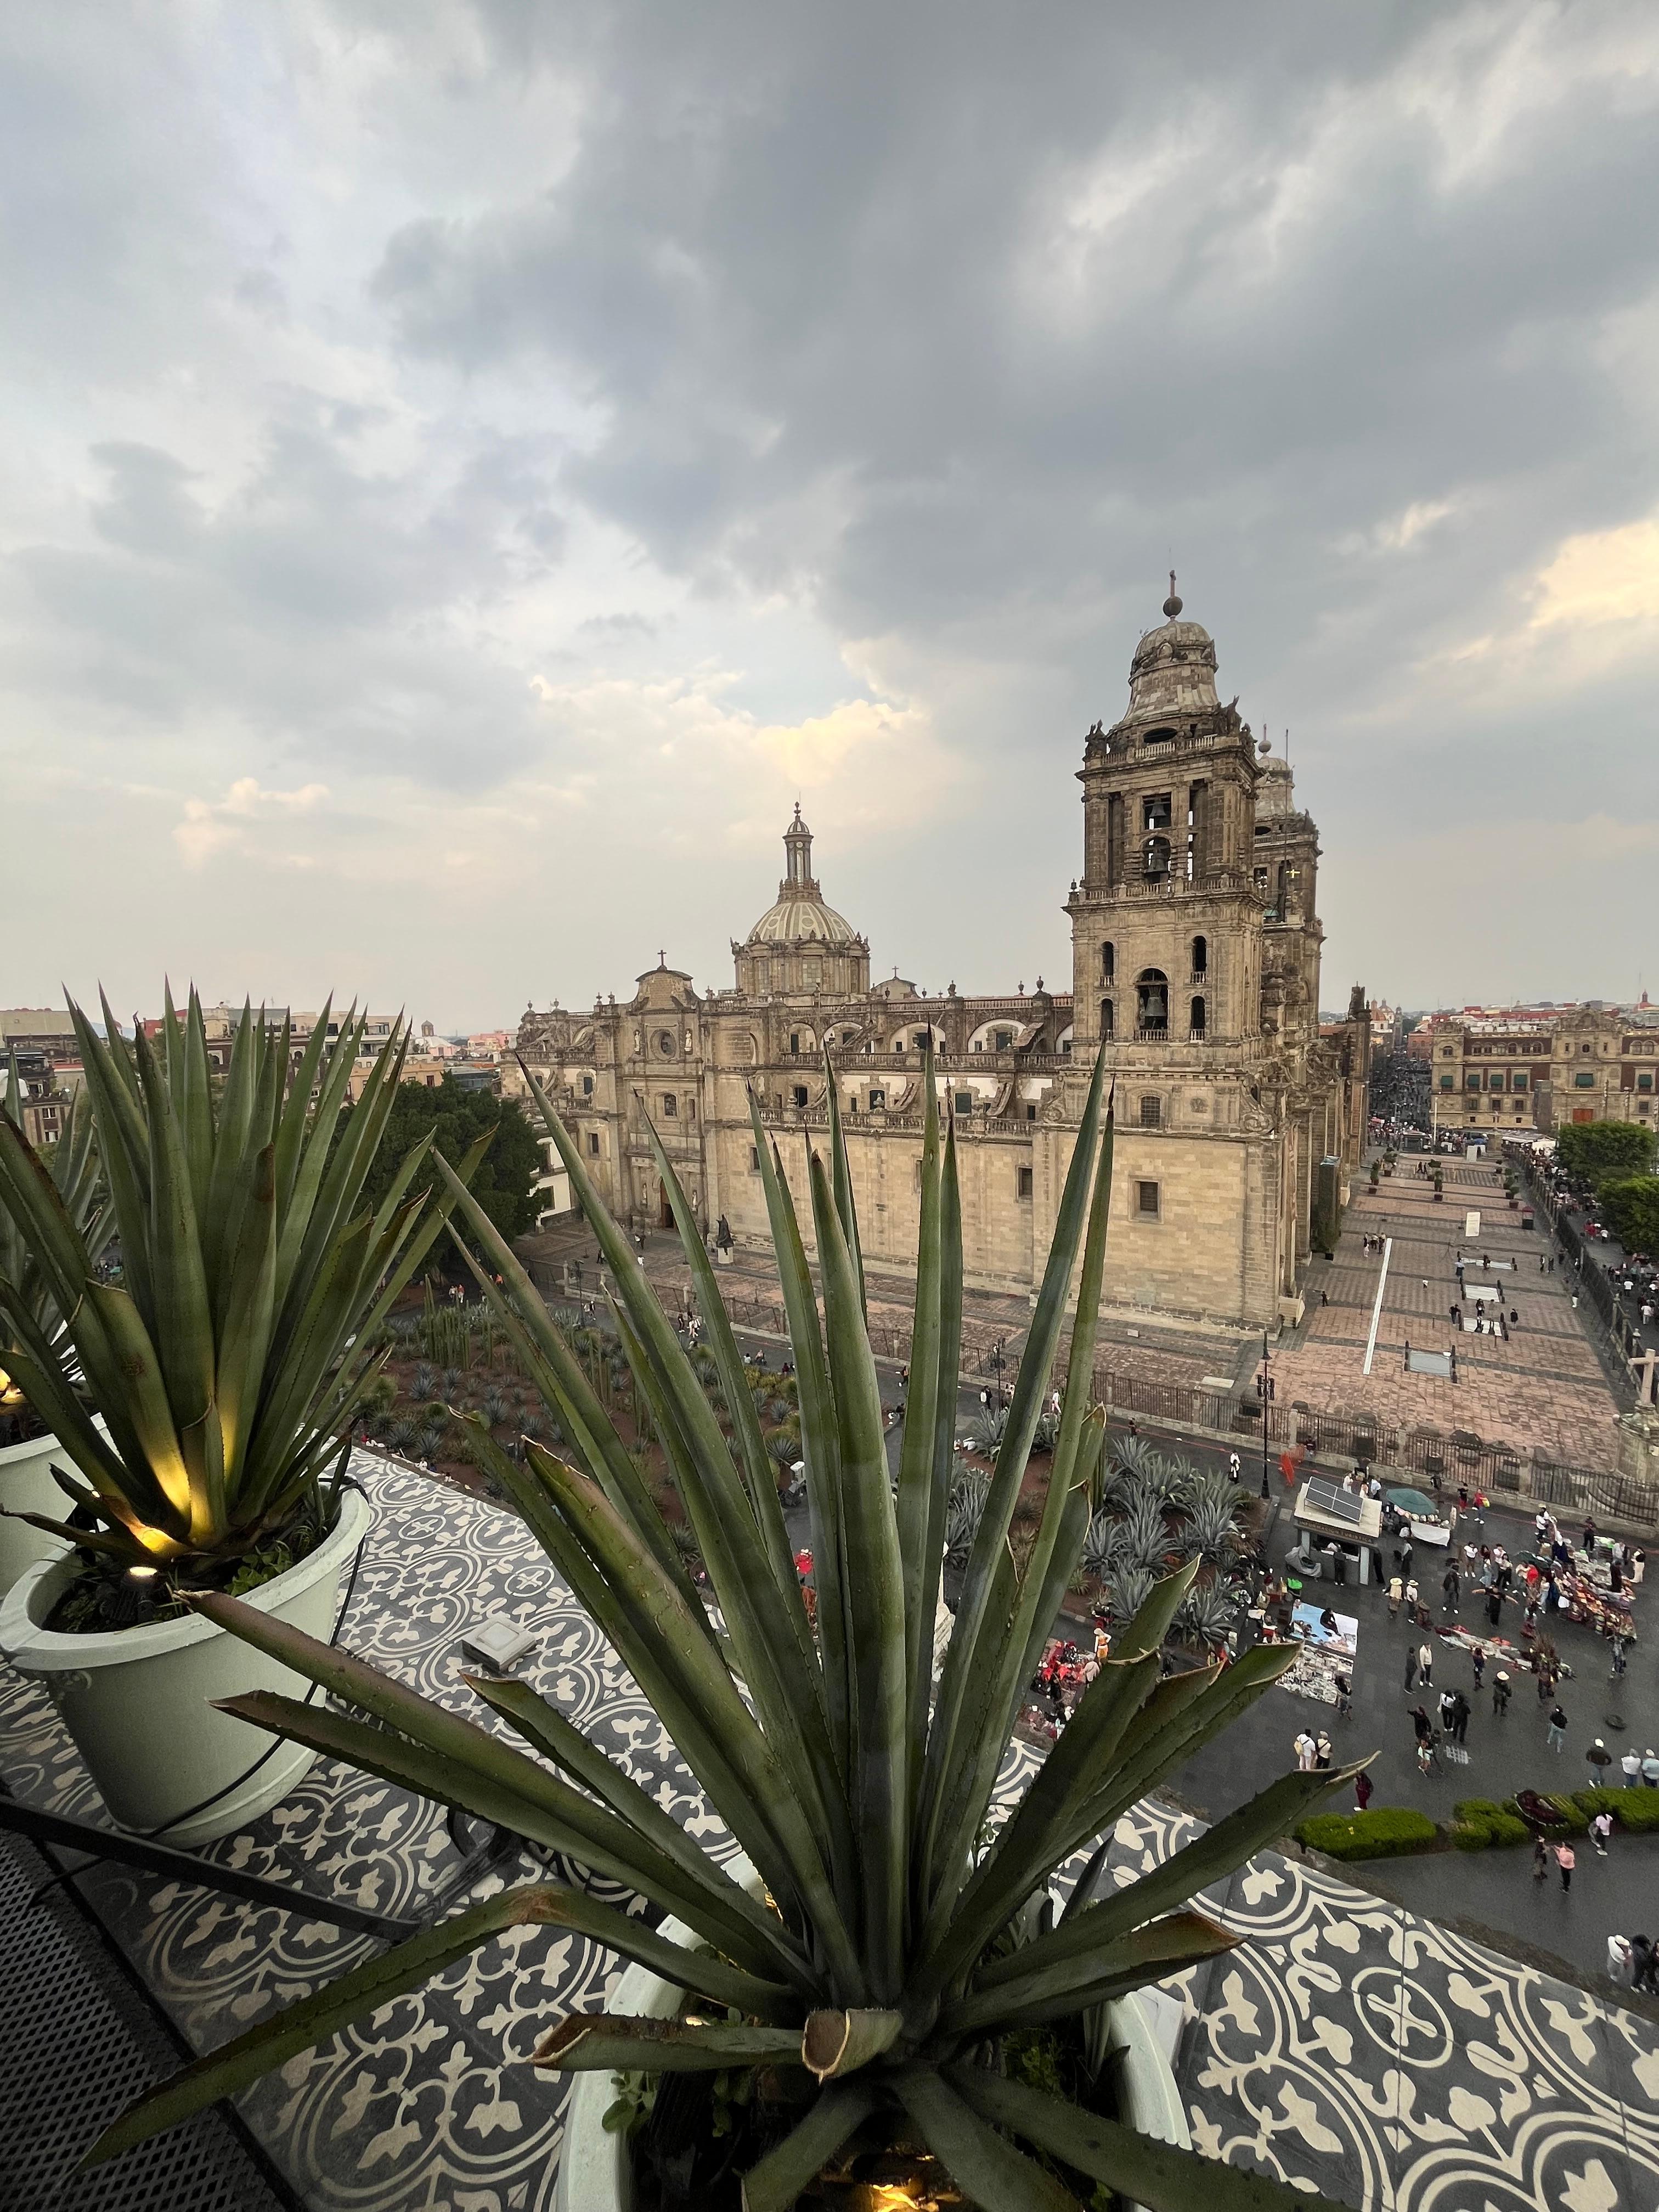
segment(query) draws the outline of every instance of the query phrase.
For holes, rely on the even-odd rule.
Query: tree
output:
[[[1632,1122],[1599,1121],[1588,1123],[1565,1125],[1559,1132],[1557,1149],[1558,1162],[1568,1174],[1585,1179],[1599,1190],[1605,1182],[1618,1177],[1643,1177],[1652,1166],[1655,1140],[1652,1131]]]
[[[1646,1175],[1612,1178],[1601,1185],[1599,1193],[1604,1219],[1628,1252],[1659,1253],[1659,1176]]]
[[[377,1207],[390,1187],[397,1167],[420,1138],[430,1132],[436,1149],[452,1164],[459,1163],[471,1143],[487,1128],[495,1132],[471,1184],[479,1203],[501,1236],[510,1240],[533,1225],[537,1210],[533,1188],[542,1164],[538,1140],[515,1102],[465,1089],[449,1074],[435,1087],[409,1081],[398,1085],[376,1163],[364,1185],[363,1202]],[[343,1136],[355,1107],[342,1110],[335,1142]],[[415,1190],[428,1188],[432,1179],[424,1171],[416,1178]]]

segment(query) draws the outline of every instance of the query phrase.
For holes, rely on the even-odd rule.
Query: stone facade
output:
[[[827,1121],[825,1048],[838,1086],[867,1261],[898,1273],[915,1264],[924,1054],[929,1043],[958,1135],[966,1276],[970,1288],[1030,1290],[1041,1274],[1092,1066],[1104,1053],[1116,1085],[1117,1133],[1108,1304],[1227,1325],[1270,1326],[1299,1310],[1298,1283],[1315,1229],[1329,1236],[1363,1144],[1370,1018],[1357,988],[1347,1022],[1320,1036],[1316,830],[1296,803],[1290,770],[1215,694],[1215,646],[1171,592],[1166,617],[1135,648],[1124,717],[1087,733],[1083,763],[1084,866],[1066,902],[1073,945],[1073,991],[930,996],[897,976],[871,983],[869,943],[823,901],[799,808],[787,830],[778,899],[733,950],[735,988],[702,994],[662,955],[626,1002],[597,1001],[591,1012],[527,1011],[519,1031],[519,1054],[554,1093],[609,1204],[635,1227],[668,1225],[646,1136],[650,1115],[708,1230],[724,1220],[738,1243],[764,1242],[767,1224],[749,1112],[750,1091],[801,1201],[806,1147]]]
[[[1435,1126],[1513,1133],[1531,1130],[1550,1132],[1573,1121],[1615,1120],[1656,1127],[1656,1084],[1659,1082],[1659,1027],[1638,1021],[1620,1009],[1577,1008],[1520,1019],[1486,1017],[1437,1019],[1430,1048]]]

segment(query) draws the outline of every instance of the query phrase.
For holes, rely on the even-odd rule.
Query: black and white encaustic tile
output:
[[[1312,1869],[1265,1855],[1206,1900],[1244,1940],[1236,1951],[1168,1984],[1186,2016],[1176,2069],[1196,2147],[1212,2156],[1267,2172],[1369,2212],[1659,2212],[1659,2034],[1645,2021],[1471,1943]],[[526,2060],[552,2020],[603,2003],[618,1962],[579,1936],[522,1929],[487,1946],[320,2048],[295,2057],[242,2099],[243,2113],[300,2195],[319,2212],[547,2212],[557,2170],[563,2087]],[[723,1858],[735,1847],[688,1778],[656,1714],[515,1519],[366,1453],[353,1461],[376,1512],[341,1643],[432,1697],[487,1718],[461,1681],[460,1637],[485,1613],[501,1613],[534,1633],[536,1651],[517,1668]],[[373,1944],[307,1917],[106,1866],[82,1881],[110,1931],[194,2047],[211,2048],[371,1954]],[[430,1916],[460,1861],[442,1810],[338,1764],[321,1759],[268,1815],[208,1853],[232,1865],[415,1919]],[[0,1668],[0,1767],[13,1794],[94,1820],[102,1808],[41,1688]],[[1194,1832],[1187,1816],[1149,1803],[1119,1823],[1111,1865],[1115,1880],[1128,1882]],[[469,1901],[545,1870],[529,1853],[499,1865],[468,1893]],[[1010,1797],[1028,1780],[1035,1754],[1015,1746],[1001,1781]],[[106,2118],[88,2101],[88,2135]]]

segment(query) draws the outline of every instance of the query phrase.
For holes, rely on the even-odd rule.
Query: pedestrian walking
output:
[[[1650,1788],[1659,1788],[1659,1754],[1656,1754],[1652,1746],[1644,1749],[1642,1763],[1642,1773],[1644,1786]]]
[[[1555,1856],[1560,1875],[1563,1894],[1570,1893],[1572,1875],[1576,1867],[1576,1855],[1571,1843],[1564,1840],[1555,1847]]]
[[[1411,1717],[1416,1740],[1419,1747],[1431,1740],[1433,1730],[1431,1721],[1425,1707],[1419,1703],[1413,1711]]]
[[[1591,1823],[1590,1831],[1597,1856],[1603,1858],[1607,1857],[1607,1844],[1612,1831],[1612,1815],[1604,1809],[1596,1814]]]
[[[1433,1651],[1426,1641],[1419,1645],[1417,1656],[1417,1663],[1422,1684],[1425,1687],[1432,1686]]]
[[[1396,1619],[1404,1589],[1403,1580],[1397,1573],[1389,1581],[1388,1585],[1387,1600],[1389,1617],[1391,1621]]]
[[[1322,1729],[1315,1741],[1315,1771],[1327,1771],[1330,1770],[1333,1756],[1333,1746],[1328,1735]]]
[[[1473,1708],[1460,1691],[1455,1695],[1452,1734],[1454,1741],[1460,1746],[1466,1746],[1468,1728]]]
[[[1407,1654],[1404,1692],[1409,1695],[1414,1686],[1418,1662],[1417,1649],[1408,1646]]]
[[[1495,1715],[1500,1716],[1507,1712],[1512,1689],[1511,1679],[1506,1669],[1499,1668],[1494,1676],[1493,1692],[1493,1711]]]
[[[1532,1872],[1533,1879],[1535,1884],[1541,1884],[1547,1877],[1548,1868],[1548,1855],[1546,1844],[1540,1836],[1534,1838]]]
[[[1305,1773],[1314,1771],[1316,1761],[1316,1745],[1313,1738],[1306,1730],[1298,1733],[1294,1741],[1294,1750],[1299,1771]]]
[[[1642,1777],[1642,1755],[1632,1747],[1622,1755],[1620,1764],[1624,1779],[1624,1786],[1626,1790],[1639,1787]]]
[[[1367,1771],[1362,1771],[1356,1776],[1354,1786],[1357,1810],[1363,1814],[1366,1809],[1373,1792],[1374,1786]]]
[[[1589,1787],[1596,1788],[1605,1787],[1608,1778],[1607,1771],[1612,1763],[1612,1755],[1607,1750],[1602,1739],[1595,1738],[1586,1754]]]
[[[1416,1579],[1408,1577],[1405,1585],[1404,1596],[1408,1619],[1415,1620],[1419,1607],[1419,1590]]]
[[[1230,1454],[1228,1471],[1230,1480],[1236,1484],[1241,1480],[1242,1464],[1240,1455],[1235,1450]]]
[[[1631,1938],[1632,1960],[1632,1985],[1634,1989],[1652,1990],[1655,1985],[1656,1961],[1655,1947],[1645,1934],[1638,1932]]]
[[[1607,1939],[1606,1954],[1606,1971],[1609,1979],[1616,1985],[1628,1987],[1632,1983],[1634,1961],[1631,1939],[1620,1934],[1610,1934]]]
[[[1557,1754],[1560,1753],[1565,1744],[1568,1719],[1564,1709],[1558,1703],[1550,1713],[1547,1739],[1547,1747]]]
[[[1478,1692],[1482,1687],[1486,1659],[1484,1650],[1477,1645],[1472,1651],[1472,1663],[1474,1686]]]

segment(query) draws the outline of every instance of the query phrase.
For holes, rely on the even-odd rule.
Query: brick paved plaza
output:
[[[1445,1199],[1436,1205],[1430,1180],[1415,1176],[1412,1158],[1402,1156],[1391,1179],[1359,1189],[1348,1210],[1334,1263],[1316,1261],[1310,1273],[1308,1318],[1273,1358],[1277,1398],[1330,1411],[1372,1413],[1392,1421],[1446,1431],[1462,1429],[1576,1466],[1604,1466],[1610,1456],[1617,1404],[1587,1330],[1588,1316],[1571,1306],[1577,1280],[1563,1262],[1553,1275],[1539,1273],[1539,1259],[1551,1251],[1547,1230],[1522,1231],[1519,1212],[1508,1211],[1498,1170],[1483,1162],[1443,1161]],[[1497,1275],[1517,1317],[1509,1340],[1455,1331],[1448,1311],[1457,1293],[1455,1260],[1460,1248],[1515,1261],[1513,1276]],[[1372,1373],[1362,1372],[1382,1259],[1362,1252],[1363,1239],[1376,1234],[1394,1240]],[[1458,1382],[1403,1370],[1406,1341],[1417,1352],[1457,1350]],[[1480,1232],[1464,1246],[1465,1214],[1480,1211]]]
[[[1445,1198],[1437,1205],[1411,1156],[1402,1156],[1391,1179],[1357,1188],[1333,1262],[1316,1257],[1307,1273],[1308,1313],[1299,1327],[1275,1341],[1271,1359],[1277,1401],[1342,1415],[1368,1413],[1413,1428],[1472,1431],[1485,1440],[1573,1465],[1602,1467],[1610,1457],[1617,1404],[1587,1329],[1589,1313],[1572,1310],[1575,1279],[1563,1262],[1554,1274],[1540,1274],[1538,1261],[1551,1250],[1547,1230],[1523,1231],[1504,1199],[1500,1170],[1485,1162],[1443,1161]],[[1097,1363],[1115,1374],[1152,1382],[1192,1385],[1206,1376],[1249,1377],[1258,1365],[1260,1340],[1227,1330],[1202,1330],[1118,1315],[1103,1316]],[[1512,1273],[1496,1273],[1517,1317],[1509,1340],[1454,1331],[1449,1310],[1457,1292],[1455,1263],[1468,1211],[1479,1211],[1482,1225],[1467,1249],[1515,1263]],[[1011,1376],[1031,1319],[1028,1298],[972,1291],[964,1298],[964,1381],[988,1376],[990,1348],[1000,1344]],[[740,1317],[747,1306],[762,1333],[781,1295],[769,1254],[740,1249],[720,1273],[722,1292]],[[908,1339],[912,1292],[900,1279],[871,1274],[870,1319],[878,1349]],[[690,1299],[690,1286],[677,1238],[659,1233],[646,1238],[645,1263],[671,1311]],[[1361,1249],[1373,1234],[1393,1239],[1372,1374],[1362,1370],[1382,1258]],[[1456,1343],[1458,1382],[1404,1370],[1406,1342],[1416,1352],[1443,1353]],[[568,1231],[544,1244],[567,1256],[579,1249]]]

